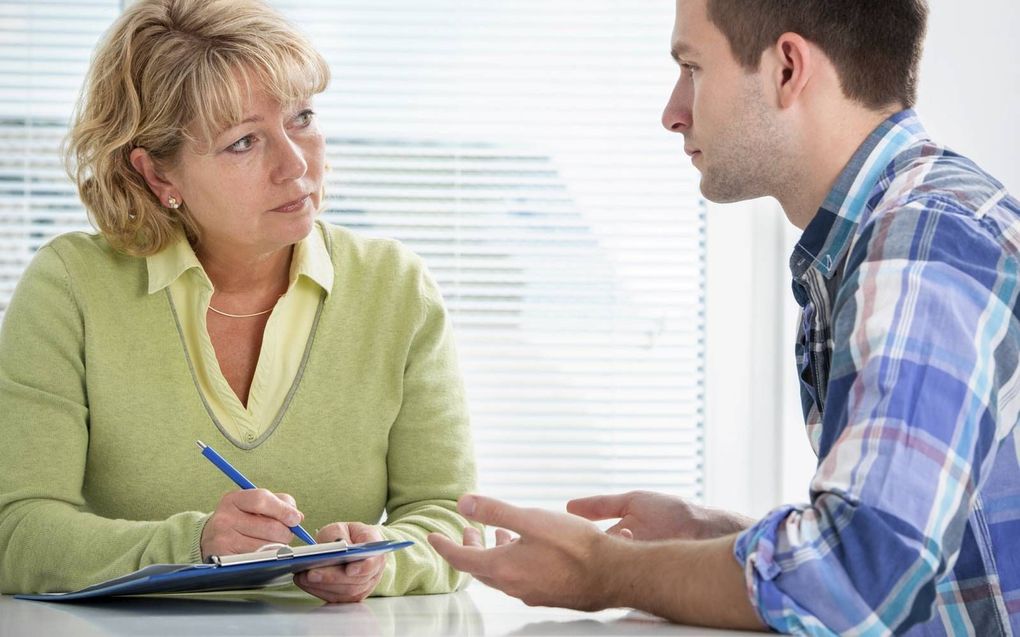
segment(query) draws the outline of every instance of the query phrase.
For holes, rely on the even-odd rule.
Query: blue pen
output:
[[[238,471],[216,452],[212,448],[200,441],[196,441],[201,450],[202,455],[204,456],[218,468],[236,484],[243,489],[254,489],[258,487],[254,484]],[[309,545],[317,544],[309,533],[299,525],[289,528],[295,535]]]

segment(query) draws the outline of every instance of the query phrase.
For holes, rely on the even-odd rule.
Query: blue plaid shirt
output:
[[[794,295],[802,308],[796,352],[807,431],[819,462],[810,487],[810,505],[780,507],[738,537],[734,553],[744,568],[752,602],[767,625],[782,632],[852,635],[1003,635],[1020,634],[1020,427],[1020,203],[972,162],[931,141],[912,110],[888,118],[857,151],[797,245],[791,259]]]

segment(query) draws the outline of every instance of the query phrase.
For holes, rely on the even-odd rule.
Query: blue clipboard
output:
[[[71,601],[102,597],[170,593],[202,592],[251,589],[287,583],[292,574],[314,568],[356,561],[404,548],[414,543],[410,541],[385,540],[377,542],[349,545],[343,541],[296,547],[277,545],[270,549],[251,553],[214,557],[212,563],[190,564],[161,564],[151,565],[126,575],[72,592],[15,595],[17,599],[41,601]]]

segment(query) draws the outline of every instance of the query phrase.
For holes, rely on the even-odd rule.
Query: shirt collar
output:
[[[300,276],[304,276],[319,285],[328,296],[332,289],[334,281],[334,267],[323,236],[325,230],[320,223],[316,223],[309,235],[296,244],[292,260],[290,277],[291,285]]]
[[[881,178],[895,157],[906,148],[928,136],[914,110],[908,109],[893,115],[881,123],[863,142],[840,174],[821,207],[805,229],[790,258],[790,268],[795,280],[800,280],[812,265],[827,278],[832,276],[845,256],[864,211],[879,200],[884,191],[875,192]]]
[[[196,267],[201,274],[202,280],[212,289],[211,285],[188,240],[182,235],[178,240],[157,253],[146,258],[146,262],[148,274],[148,293],[152,294],[169,286],[185,272]]]
[[[332,289],[334,280],[334,271],[331,258],[323,237],[323,230],[317,222],[310,234],[296,244],[291,264],[290,279],[291,286],[300,276],[304,276],[322,288],[328,296]],[[212,286],[186,237],[182,237],[158,253],[146,258],[148,274],[148,294],[155,293],[169,286],[185,272],[196,267],[201,274],[201,278],[211,290]]]

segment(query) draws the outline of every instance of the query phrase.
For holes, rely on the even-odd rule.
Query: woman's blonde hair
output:
[[[172,166],[186,140],[210,145],[217,133],[243,120],[242,106],[253,90],[264,91],[283,105],[290,105],[324,90],[329,80],[329,67],[312,45],[277,13],[259,0],[138,0],[129,6],[109,31],[94,56],[63,149],[65,165],[94,224],[114,248],[139,257],[154,254],[182,236],[197,237],[197,229],[185,205],[174,211],[163,206],[131,164],[130,152],[143,147],[161,169]]]

